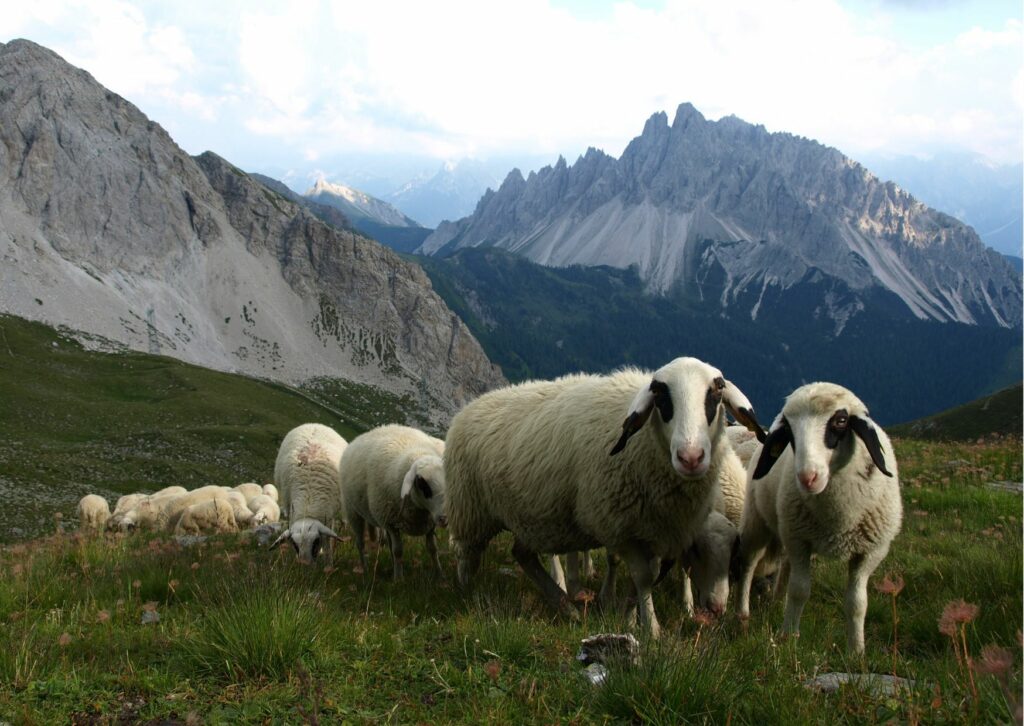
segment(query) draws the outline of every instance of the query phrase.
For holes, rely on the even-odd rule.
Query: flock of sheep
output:
[[[849,561],[845,608],[848,648],[863,652],[868,578],[884,558],[902,522],[902,508],[896,462],[890,441],[853,392],[832,383],[807,384],[792,392],[767,432],[762,429],[746,396],[715,367],[694,358],[678,358],[654,372],[629,369],[606,375],[570,375],[551,381],[533,381],[489,392],[465,406],[452,420],[445,442],[406,426],[390,425],[371,430],[348,443],[329,427],[306,423],[287,434],[279,450],[274,477],[289,524],[271,546],[291,543],[300,561],[308,563],[339,538],[334,529],[339,518],[350,526],[363,565],[365,528],[386,533],[394,560],[394,578],[402,578],[402,535],[424,536],[435,570],[441,574],[434,528],[447,526],[461,587],[469,588],[490,540],[502,531],[512,532],[514,557],[551,607],[575,618],[573,598],[591,567],[588,550],[606,548],[608,568],[598,597],[607,604],[615,599],[616,568],[624,560],[632,582],[638,619],[652,636],[660,634],[651,589],[678,564],[687,611],[699,607],[719,614],[725,611],[731,579],[740,584],[739,616],[748,617],[753,577],[775,573],[775,591],[787,593],[783,631],[795,635],[810,590],[812,553]],[[186,531],[197,522],[234,520],[235,527],[258,516],[247,493],[206,486],[211,493],[205,502],[192,501],[203,489],[162,503],[165,492],[116,509],[113,518]],[[728,426],[726,412],[740,424]],[[138,512],[146,505],[160,514]],[[567,555],[564,571],[557,556]]]

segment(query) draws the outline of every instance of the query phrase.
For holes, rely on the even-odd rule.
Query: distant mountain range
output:
[[[504,380],[461,321],[434,292],[421,268],[347,228],[344,214],[327,225],[283,193],[266,186],[211,152],[190,158],[155,121],[52,52],[29,41],[17,40],[0,46],[0,311],[65,327],[95,348],[124,347],[171,356],[193,363],[293,383],[334,378],[375,386],[403,397],[435,420],[443,421],[464,402]],[[331,189],[321,184],[319,198],[327,199]]]
[[[458,162],[444,162],[436,173],[415,178],[396,190],[386,195],[387,200],[429,227],[435,227],[443,221],[461,218],[472,212],[478,200],[488,188],[497,189],[507,168],[502,170],[501,175],[495,173],[493,164],[473,159],[465,159]]]
[[[930,209],[893,184],[884,182],[834,149],[785,133],[772,133],[731,116],[711,123],[689,104],[681,104],[671,125],[664,113],[654,114],[618,160],[592,148],[571,167],[562,159],[525,179],[514,169],[498,190],[485,194],[470,217],[440,225],[417,252],[441,256],[467,247],[495,246],[547,265],[607,265],[620,268],[635,266],[648,289],[658,293],[677,291],[696,300],[713,300],[724,315],[758,320],[770,303],[805,297],[808,285],[817,286],[824,296],[821,314],[831,319],[834,336],[872,304],[921,319],[1019,328],[1022,310],[1021,278],[1000,255],[984,246],[973,230],[952,217]],[[902,304],[902,312],[887,301],[893,294]]]

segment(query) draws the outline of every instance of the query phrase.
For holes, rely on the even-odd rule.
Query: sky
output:
[[[1024,133],[1024,27],[1021,2],[936,0],[771,0],[766,2],[687,0],[600,2],[596,0],[301,0],[285,3],[236,0],[163,2],[0,0],[0,42],[23,36],[48,47],[142,109],[192,155],[211,149],[243,168],[301,180],[328,171],[343,173],[344,159],[414,156],[435,161],[563,154],[571,161],[591,145],[617,157],[650,115],[691,101],[708,119],[728,115],[818,140],[850,154],[903,154],[926,156],[950,150],[975,151],[999,163],[1021,162]]]

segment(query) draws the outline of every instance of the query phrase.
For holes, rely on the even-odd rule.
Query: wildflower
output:
[[[496,682],[501,672],[501,666],[499,662],[495,660],[490,660],[483,665],[483,669],[488,676],[494,681]]]
[[[938,622],[940,632],[948,636],[953,637],[957,636],[958,630],[957,625],[972,622],[978,614],[979,606],[968,603],[961,599],[949,602],[946,606]]]
[[[336,568],[332,566],[328,565],[323,568],[323,574],[328,575],[336,570]]]
[[[137,579],[132,582],[132,585],[133,589],[140,589],[141,587],[141,580]]]
[[[19,563],[13,566],[12,571],[15,576],[19,576],[24,573],[24,566]]]
[[[143,604],[143,610],[151,612],[156,611],[158,605],[158,601],[149,601]]]
[[[180,583],[177,579],[173,579],[168,582],[168,588],[171,592],[175,592],[177,588]]]
[[[64,647],[71,643],[72,638],[69,633],[63,632],[59,638],[57,643],[62,647]]]
[[[595,594],[592,590],[586,589],[581,589],[573,598],[575,602],[587,604],[593,602],[595,598]]]
[[[1013,654],[1009,649],[993,645],[988,645],[983,648],[980,661],[976,667],[977,671],[983,675],[993,675],[999,677],[1008,672],[1013,667]]]
[[[194,571],[199,569],[200,565],[198,562],[193,562],[191,565],[191,569]]]
[[[876,583],[875,587],[878,592],[884,594],[889,594],[895,597],[901,592],[905,585],[903,578],[898,575],[891,577],[887,573],[881,582]]]
[[[352,568],[352,572],[355,574],[360,574],[360,575],[364,573],[364,568],[358,565],[357,565]]]
[[[111,616],[108,610],[102,610],[97,613],[97,622],[102,623],[108,622]]]
[[[701,627],[706,627],[711,625],[716,621],[712,613],[703,609],[698,609],[694,611],[693,620]]]

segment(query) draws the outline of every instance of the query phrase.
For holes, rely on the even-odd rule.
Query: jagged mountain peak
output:
[[[974,231],[948,216],[927,207],[893,184],[884,182],[834,148],[790,134],[772,132],[734,117],[708,122],[692,104],[681,104],[670,127],[665,112],[653,114],[617,160],[589,151],[572,166],[547,167],[526,180],[510,175],[498,191],[482,200],[472,216],[436,230],[419,249],[428,254],[484,244],[506,248],[546,265],[636,265],[651,291],[683,290],[686,294],[719,296],[723,310],[757,316],[758,302],[741,312],[735,308],[751,291],[756,302],[770,289],[789,289],[803,282],[810,270],[838,280],[860,294],[875,287],[897,296],[916,318],[1019,327],[1021,316],[1021,280],[1000,256],[984,247]],[[836,321],[848,319],[847,313],[836,313]]]

